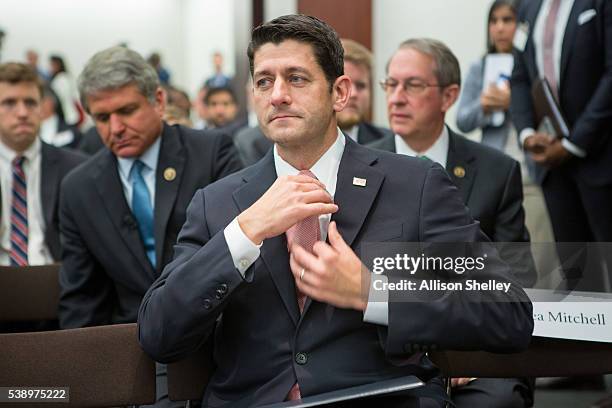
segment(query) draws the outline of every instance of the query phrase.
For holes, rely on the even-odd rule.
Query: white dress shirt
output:
[[[23,154],[25,158],[23,166],[26,177],[27,191],[28,246],[28,264],[33,265],[41,265],[53,263],[53,259],[45,241],[45,222],[42,208],[41,191],[41,141],[37,138]],[[12,184],[13,180],[12,165],[13,160],[18,154],[0,142],[0,183],[2,206],[0,225],[0,265],[10,265],[10,254],[11,244],[10,240],[11,226]]]
[[[239,273],[244,277],[247,269],[256,261],[260,254],[260,249],[263,244],[255,245],[243,232],[236,217],[224,230],[224,235],[234,264]],[[346,142],[343,133],[338,129],[337,138],[333,145],[326,151],[310,170],[325,186],[329,194],[334,197],[336,189],[338,170]],[[289,175],[296,175],[300,172],[281,158],[275,144],[273,153],[277,177]],[[369,302],[364,313],[364,321],[381,324],[386,324],[388,317],[375,314],[372,318],[372,304],[384,302]],[[319,215],[319,222],[322,240],[326,240],[328,227],[332,214]],[[386,305],[383,312],[388,313]],[[372,288],[369,295],[372,296]]]
[[[118,170],[125,197],[131,210],[132,208],[132,199],[133,191],[132,180],[130,177],[130,172],[135,161],[140,160],[144,165],[142,169],[142,176],[149,191],[151,203],[151,207],[155,209],[155,193],[156,171],[160,148],[161,141],[161,137],[158,137],[154,143],[138,158],[124,158],[118,157],[117,160]]]
[[[564,37],[570,14],[575,0],[561,0],[558,12],[555,28],[555,34],[553,46],[553,61],[555,76],[555,81],[558,88],[560,84],[561,58]],[[546,20],[553,0],[543,0],[533,28],[533,41],[535,48],[536,65],[539,73],[543,77],[544,68],[543,45]],[[579,157],[586,157],[586,152],[582,149],[574,144],[565,137],[561,141],[564,148],[573,154]],[[527,138],[536,132],[533,128],[524,128],[519,135],[521,147]],[[559,93],[559,87],[556,92]]]
[[[423,152],[417,152],[408,145],[401,136],[395,134],[395,141],[396,153],[416,157],[420,157],[425,156],[431,160],[439,163],[442,167],[446,168],[447,158],[449,146],[449,136],[447,127],[443,125],[443,129],[440,135],[430,148]]]

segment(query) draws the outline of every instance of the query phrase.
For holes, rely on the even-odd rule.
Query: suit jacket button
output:
[[[224,296],[224,293],[219,289],[217,289],[216,292],[215,297],[217,300],[221,300]]]
[[[208,310],[212,308],[212,303],[209,299],[205,299],[203,302],[203,307]]]
[[[302,352],[298,352],[295,357],[295,359],[296,363],[300,365],[304,365],[306,364],[308,359],[307,354]]]
[[[227,293],[228,289],[228,286],[225,284],[221,284],[218,288],[217,292],[223,295]]]

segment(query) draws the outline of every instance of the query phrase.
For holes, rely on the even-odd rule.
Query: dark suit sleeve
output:
[[[389,291],[389,324],[383,333],[385,351],[389,357],[405,355],[405,353],[430,349],[481,350],[503,352],[523,350],[528,346],[533,328],[533,320],[531,303],[518,283],[511,278],[509,267],[500,260],[487,244],[487,240],[480,230],[478,223],[472,220],[455,187],[440,165],[433,165],[429,170],[422,189],[420,212],[420,241],[430,243],[454,243],[451,248],[462,247],[456,243],[468,242],[464,246],[470,255],[477,256],[486,251],[489,256],[482,271],[466,272],[464,277],[484,282],[493,279],[499,282],[512,282],[510,291],[506,294],[502,292],[485,292],[449,291],[441,293],[439,297],[431,298],[431,293],[396,291]],[[403,277],[390,275],[389,282],[396,282]],[[436,278],[423,272],[426,279]]]
[[[59,276],[61,293],[60,292],[59,312],[60,327],[64,329],[111,324],[115,292],[111,281],[89,251],[79,232],[79,227],[76,221],[81,213],[88,209],[80,208],[73,202],[75,188],[62,183],[60,198],[60,233],[62,245],[62,263]]]
[[[523,193],[520,166],[515,160],[506,176],[505,188],[497,209],[493,236],[489,238],[496,243],[502,259],[509,264],[513,275],[523,287],[530,287],[534,285],[537,279],[537,275],[529,243],[529,233],[525,225],[525,213],[523,207]]]
[[[605,57],[604,70],[601,74],[599,82],[589,102],[574,124],[570,134],[569,140],[589,153],[596,153],[599,148],[606,143],[602,139],[606,134],[609,138],[612,121],[612,3],[609,1],[604,1],[601,8],[603,13],[602,21],[603,29],[601,51]]]
[[[178,237],[173,261],[165,267],[162,274],[145,295],[139,311],[138,322],[139,341],[144,350],[157,361],[164,362],[174,361],[194,351],[208,338],[233,291],[245,282],[234,265],[222,230],[211,237],[205,217],[205,199],[204,190],[200,190],[195,195],[187,210],[186,221]]]
[[[525,60],[525,52],[514,51],[515,61],[511,81],[511,101],[510,110],[513,121],[519,135],[526,128],[536,128],[535,122],[534,111],[531,94],[531,82]]]
[[[239,170],[241,170],[243,166],[240,156],[232,140],[229,136],[222,134],[217,138],[214,150],[216,152],[213,158],[213,173],[212,171],[213,176],[212,180],[216,181]]]

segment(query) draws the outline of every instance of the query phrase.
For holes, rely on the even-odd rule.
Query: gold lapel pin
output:
[[[364,187],[366,186],[367,180],[363,178],[354,177],[353,180],[353,185],[357,186]]]
[[[461,178],[465,177],[466,171],[465,173],[465,169],[461,166],[457,166],[453,168],[453,173],[456,177]]]
[[[176,177],[176,171],[173,167],[169,167],[165,169],[163,175],[165,180],[168,181],[173,181]]]

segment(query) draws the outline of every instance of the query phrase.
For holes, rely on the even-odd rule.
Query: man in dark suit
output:
[[[439,41],[427,39],[411,39],[402,43],[387,65],[387,77],[382,84],[385,91],[390,125],[395,135],[373,142],[370,147],[434,161],[445,167],[454,184],[458,187],[463,200],[473,218],[479,221],[481,229],[493,241],[502,243],[499,248],[501,257],[512,266],[512,272],[523,286],[532,286],[537,279],[531,255],[526,245],[506,243],[525,243],[529,241],[529,235],[525,225],[521,176],[519,163],[495,149],[473,142],[454,132],[445,125],[445,114],[456,101],[460,88],[460,70],[458,61],[450,49]],[[502,406],[524,407],[531,406],[533,398],[529,382],[521,379],[453,379],[453,402],[459,407],[485,406],[489,407]]]
[[[41,109],[42,85],[36,71],[25,64],[13,63],[0,64],[0,265],[20,266],[50,264],[59,261],[61,255],[58,214],[59,189],[62,178],[71,170],[86,159],[84,155],[43,143],[38,137],[42,116]],[[53,321],[21,322],[0,323],[0,332],[19,332],[57,329],[57,320]]]
[[[374,278],[357,255],[365,242],[399,241],[464,242],[484,238],[440,165],[362,147],[337,129],[336,113],[348,104],[351,82],[343,72],[342,46],[334,30],[318,18],[300,15],[282,16],[255,29],[248,52],[254,87],[254,105],[263,131],[274,143],[274,149],[255,165],[197,192],[191,204],[176,247],[175,257],[145,296],[139,314],[139,339],[144,349],[158,361],[171,361],[196,350],[214,331],[216,367],[204,396],[204,406],[256,406],[411,374],[428,383],[436,371],[423,352],[435,347],[516,351],[527,346],[532,328],[531,306],[518,285],[502,296],[507,302],[467,303],[460,292],[451,293],[443,302],[407,301],[406,294],[376,288],[381,281],[398,282],[402,276],[391,275]],[[417,397],[394,395],[366,401],[371,405],[390,407],[419,406]],[[506,269],[486,268],[485,275],[506,281],[511,279]],[[458,316],[436,319],[452,299]],[[433,394],[442,397],[445,393],[438,383],[428,384]],[[389,298],[375,302],[379,291]]]
[[[378,127],[368,122],[370,115],[372,99],[372,53],[362,45],[350,39],[341,39],[344,52],[344,72],[352,81],[351,95],[347,106],[337,114],[338,125],[344,133],[360,144],[367,144],[392,134],[389,129]],[[259,126],[252,128],[246,128],[237,133],[234,142],[241,156],[242,161],[247,165],[253,164],[262,158],[268,150],[272,147],[273,143],[265,137]]]
[[[512,78],[512,96],[511,111],[522,145],[536,163],[536,179],[542,186],[556,241],[580,243],[597,241],[612,242],[612,212],[608,210],[612,205],[612,110],[612,3],[608,1],[590,0],[571,1],[549,0],[524,2],[519,14],[515,46],[518,50]],[[535,120],[531,92],[533,84],[541,77],[546,78],[569,128],[569,136],[557,138],[545,132]],[[585,260],[578,255],[585,249],[582,244],[577,248],[559,244],[558,249],[568,289],[577,289],[599,291],[606,290],[606,278],[602,272],[603,267],[599,265],[592,271],[583,270]],[[608,275],[612,270],[612,261],[605,253]]]
[[[42,118],[41,111],[42,85],[36,72],[28,65],[16,63],[0,64],[0,215],[0,264],[17,266],[26,265],[49,264],[60,260],[60,249],[58,207],[60,182],[67,173],[86,159],[84,155],[49,145],[40,141],[38,137]],[[22,246],[18,247],[11,218],[16,201],[24,198],[22,210],[16,217],[21,219],[23,213]],[[14,191],[15,183],[25,183],[24,193],[16,197]],[[19,164],[15,161],[19,158],[24,158]],[[19,173],[23,176],[18,181]]]
[[[61,274],[60,320],[62,327],[69,328],[118,323],[135,322],[141,298],[172,256],[172,248],[179,230],[185,219],[185,209],[196,190],[239,169],[240,163],[229,137],[213,132],[204,134],[179,126],[169,126],[163,122],[164,96],[155,71],[136,52],[120,47],[115,47],[100,52],[91,59],[80,76],[79,85],[82,101],[95,122],[98,131],[107,148],[99,152],[84,166],[69,175],[62,184],[60,224],[64,240]]]

